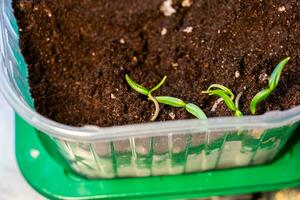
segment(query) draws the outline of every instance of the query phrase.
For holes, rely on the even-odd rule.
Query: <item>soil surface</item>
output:
[[[218,98],[200,94],[212,84],[217,83],[230,87],[235,94],[243,92],[240,104],[242,112],[249,115],[249,104],[253,96],[267,85],[267,78],[279,61],[288,56],[293,57],[284,70],[277,89],[268,99],[259,105],[258,114],[273,110],[283,110],[293,108],[300,103],[300,1],[295,0],[170,0],[52,0],[14,0],[13,4],[19,25],[21,49],[28,64],[30,85],[36,108],[41,114],[59,122],[76,126],[88,124],[103,126],[108,126],[147,122],[154,110],[154,105],[144,96],[132,90],[127,84],[124,77],[127,72],[133,79],[149,89],[159,82],[164,75],[168,76],[167,83],[153,95],[166,95],[178,97],[185,101],[199,105],[209,117],[233,115],[222,102],[215,109],[211,109]],[[158,121],[194,118],[183,109],[173,108],[168,106],[162,106]]]

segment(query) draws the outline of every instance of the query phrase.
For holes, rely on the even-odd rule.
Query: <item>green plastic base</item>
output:
[[[229,195],[275,190],[290,187],[300,186],[300,161],[299,157],[300,151],[300,139],[292,137],[291,141],[298,141],[293,144],[289,143],[290,148],[285,150],[273,163],[266,165],[253,167],[232,169],[190,174],[173,176],[138,178],[128,178],[105,180],[88,180],[76,175],[62,165],[52,153],[54,149],[45,150],[45,142],[41,142],[41,138],[34,129],[21,119],[20,117],[16,116],[16,155],[18,164],[23,175],[30,185],[40,193],[52,199],[106,199],[110,198],[133,199],[145,199],[190,198]]]

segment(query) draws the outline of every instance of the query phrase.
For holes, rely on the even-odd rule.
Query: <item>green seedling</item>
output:
[[[188,112],[199,119],[207,119],[207,117],[203,111],[196,105],[191,103],[186,103],[180,99],[178,98],[167,96],[158,96],[156,98],[159,103],[175,107],[184,108],[185,108],[187,112]]]
[[[275,68],[270,77],[268,81],[268,88],[266,88],[261,91],[255,95],[251,101],[250,106],[250,110],[253,115],[256,113],[256,109],[257,105],[270,96],[272,92],[276,89],[277,86],[282,72],[287,63],[289,62],[290,58],[291,57],[287,57],[278,64]]]
[[[210,95],[218,96],[218,97],[222,98],[225,103],[229,109],[233,112],[234,112],[234,115],[238,117],[243,116],[242,112],[239,109],[239,100],[242,94],[242,93],[239,94],[236,99],[235,98],[235,97],[231,90],[224,86],[219,84],[212,84],[207,90],[202,92],[203,93]],[[235,99],[235,103],[234,100],[234,98]]]
[[[146,96],[154,103],[155,107],[155,111],[153,115],[150,120],[153,121],[155,121],[160,111],[160,109],[159,104],[157,100],[151,93],[155,91],[161,87],[164,83],[166,80],[167,76],[164,76],[162,80],[154,87],[151,89],[150,90],[140,85],[134,81],[126,74],[125,77],[126,80],[128,84],[129,84],[131,88],[137,92]]]
[[[165,77],[154,87],[150,90],[142,86],[135,82],[134,82],[126,73],[125,78],[127,82],[133,90],[148,97],[155,105],[155,112],[150,120],[153,121],[157,118],[160,110],[159,103],[175,107],[182,107],[184,108],[190,113],[199,119],[207,119],[207,117],[203,111],[197,106],[194,104],[190,103],[186,103],[180,99],[174,97],[164,96],[160,96],[156,97],[152,96],[152,92],[153,92],[158,89],[163,85],[166,80],[167,76],[163,76]]]

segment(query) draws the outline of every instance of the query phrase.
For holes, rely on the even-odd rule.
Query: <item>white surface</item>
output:
[[[0,93],[0,200],[39,200],[44,198],[34,191],[26,182],[22,176],[17,166],[15,158],[14,147],[14,115],[13,111],[5,101]]]

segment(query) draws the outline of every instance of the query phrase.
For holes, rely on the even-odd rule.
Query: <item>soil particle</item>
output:
[[[190,7],[192,4],[192,0],[183,0],[181,4],[183,8],[184,7]]]
[[[278,9],[279,12],[283,12],[287,10],[286,9],[285,6],[280,6]]]
[[[235,73],[235,78],[239,78],[240,77],[240,73],[241,72],[237,71]]]
[[[125,44],[125,41],[122,37],[119,41],[121,44]]]
[[[176,116],[173,112],[170,112],[169,115],[172,120],[174,120]]]
[[[218,98],[200,93],[214,83],[221,84],[231,88],[235,95],[243,91],[240,107],[244,114],[249,114],[249,104],[254,95],[267,86],[267,79],[264,74],[270,75],[272,71],[279,61],[288,56],[292,57],[282,74],[278,87],[270,97],[259,105],[258,114],[273,110],[283,110],[292,108],[300,104],[300,2],[295,0],[266,0],[262,1],[244,0],[211,0],[207,1],[197,0],[190,1],[174,0],[110,0],[14,0],[13,4],[20,31],[20,45],[29,68],[29,82],[37,111],[47,117],[65,124],[77,126],[86,125],[108,126],[148,122],[155,107],[146,97],[135,92],[127,84],[123,76],[128,73],[135,81],[148,88],[153,87],[165,75],[169,76],[166,83],[152,95],[164,95],[177,97],[187,102],[195,103],[202,108],[209,117],[233,115],[222,101],[214,107]],[[158,121],[172,120],[169,113],[173,113],[176,119],[194,118],[183,109],[162,105]],[[187,27],[193,27],[188,33],[184,32]],[[164,29],[168,31],[162,38]],[[189,7],[187,2],[192,2]]]
[[[186,33],[191,33],[193,31],[193,27],[189,26],[189,27],[184,28],[182,31]]]
[[[165,0],[162,5],[161,4],[160,11],[166,16],[170,16],[174,14],[175,12],[176,14],[176,10],[172,7],[172,0]]]
[[[167,34],[167,30],[168,29],[164,28],[161,30],[161,34],[162,36]]]

